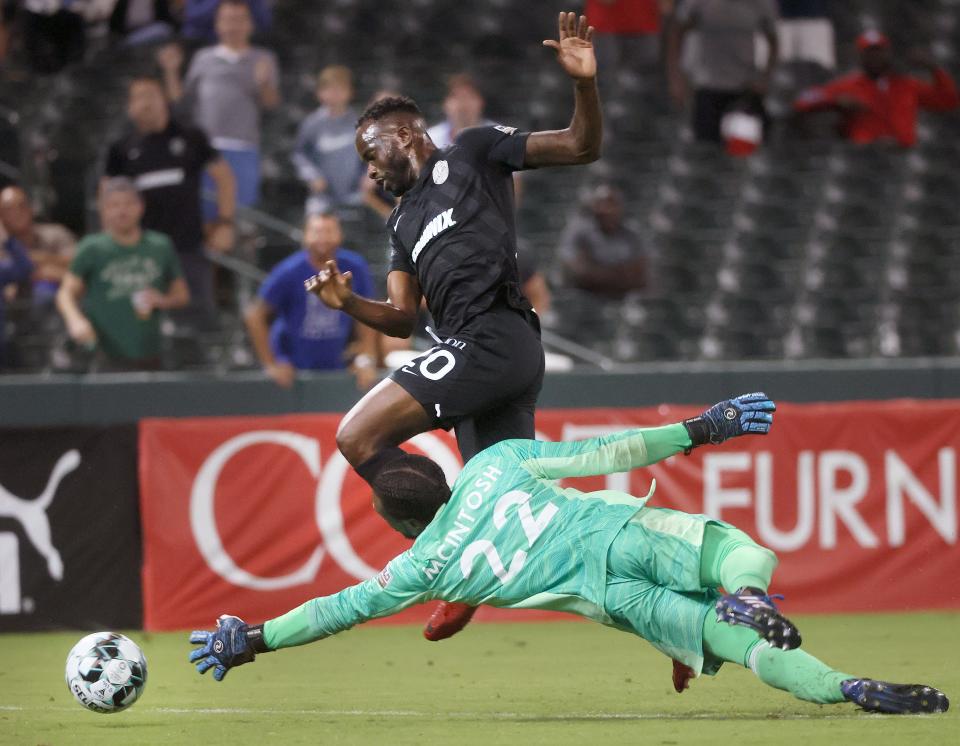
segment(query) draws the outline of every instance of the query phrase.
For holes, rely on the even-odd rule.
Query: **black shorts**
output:
[[[534,413],[544,374],[544,355],[535,314],[506,307],[496,307],[477,317],[454,337],[447,338],[391,374],[390,378],[401,386],[420,403],[433,420],[435,428],[455,429],[459,448],[464,462],[480,451],[502,440],[514,438],[532,439],[534,435]]]

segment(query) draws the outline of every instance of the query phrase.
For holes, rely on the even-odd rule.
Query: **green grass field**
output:
[[[144,648],[150,667],[145,696],[131,710],[115,715],[95,715],[76,704],[63,682],[63,660],[80,633],[0,635],[0,744],[124,744],[485,744],[763,744],[816,746],[822,744],[919,745],[960,744],[960,613],[798,617],[807,650],[844,671],[894,680],[935,684],[954,698],[954,707],[946,715],[895,717],[866,714],[849,705],[815,706],[763,686],[751,673],[728,664],[715,678],[700,677],[684,695],[674,694],[670,682],[671,663],[640,639],[587,623],[473,624],[464,634],[443,643],[426,643],[416,627],[367,626],[310,646],[263,656],[254,664],[231,672],[222,684],[196,674],[185,659],[189,648],[184,634],[130,634]]]

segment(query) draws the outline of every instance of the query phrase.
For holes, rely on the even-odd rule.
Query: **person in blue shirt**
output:
[[[0,243],[0,370],[6,365],[5,315],[5,295],[4,291],[7,285],[23,282],[30,278],[34,268],[25,248],[17,238],[10,237]]]
[[[342,233],[338,217],[331,212],[308,216],[304,228],[304,249],[289,256],[274,268],[262,285],[257,298],[246,311],[245,320],[256,353],[268,376],[283,388],[292,386],[297,370],[342,369],[346,367],[352,352],[350,342],[356,340],[356,354],[352,356],[351,368],[361,389],[368,389],[376,378],[376,332],[341,312],[328,308],[316,296],[305,291],[303,282],[318,273],[326,261],[335,259],[339,266],[352,273],[354,291],[365,297],[373,297],[372,276],[363,257],[342,247]]]

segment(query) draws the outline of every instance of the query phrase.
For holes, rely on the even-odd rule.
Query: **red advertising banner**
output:
[[[771,436],[745,437],[629,473],[569,481],[583,490],[609,488],[644,495],[655,477],[658,486],[651,504],[711,515],[733,523],[776,552],[781,561],[774,580],[775,590],[785,594],[790,611],[853,611],[960,608],[960,548],[958,540],[956,453],[960,444],[960,401],[894,401],[811,405],[781,405]],[[147,630],[208,626],[219,613],[232,613],[257,621],[277,615],[313,597],[328,594],[373,575],[409,544],[373,513],[369,488],[348,466],[334,445],[338,415],[293,415],[289,416],[145,420],[140,425],[140,473],[144,545],[144,620]],[[665,424],[696,414],[700,408],[665,406],[653,409],[542,410],[537,419],[540,437],[553,440],[580,439],[629,427]],[[460,465],[454,438],[445,432],[419,435],[406,446],[436,459],[452,479]],[[484,609],[477,618],[529,618],[532,613]],[[412,609],[400,617],[407,622],[426,618],[426,609]]]

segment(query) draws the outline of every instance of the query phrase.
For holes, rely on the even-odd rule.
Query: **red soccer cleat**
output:
[[[692,668],[673,659],[673,670],[672,677],[673,685],[677,693],[682,693],[685,689],[689,688],[689,682],[695,677],[695,673]]]
[[[424,629],[423,635],[427,640],[436,641],[446,639],[460,632],[470,621],[477,609],[464,603],[450,602],[441,602],[429,619]]]

